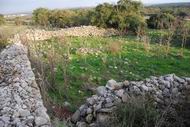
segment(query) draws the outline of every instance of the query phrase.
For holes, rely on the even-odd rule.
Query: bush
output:
[[[32,17],[35,24],[43,26],[48,26],[49,24],[49,20],[48,22],[49,16],[49,10],[44,8],[39,8],[33,11],[33,17]]]
[[[17,17],[14,19],[15,25],[20,26],[18,25],[23,25],[24,23],[24,21],[19,17]]]
[[[160,40],[166,40],[167,39],[168,31],[164,30],[152,30],[148,32],[148,34],[151,40],[151,42],[158,43],[160,43]]]
[[[161,110],[158,110],[154,104],[153,105],[153,100],[148,97],[149,96],[141,97],[135,97],[133,96],[128,99],[128,102],[121,105],[117,107],[117,108],[113,114],[114,114],[112,127],[161,127],[189,127],[190,125],[189,119],[190,117],[189,112],[190,114],[190,109],[188,108],[190,104],[189,101],[189,91],[186,91],[186,96],[187,94],[186,100],[182,103],[180,103],[173,105],[173,101],[171,99],[171,104],[162,108]]]
[[[58,27],[60,28],[69,27],[73,26],[74,22],[74,20],[73,20],[76,15],[76,13],[72,11],[68,10],[62,10],[64,11],[60,10],[54,10],[50,12],[50,15],[49,22],[52,27]]]

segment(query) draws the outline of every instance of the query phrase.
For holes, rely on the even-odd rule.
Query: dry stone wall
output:
[[[27,49],[21,44],[17,43],[10,46],[3,50],[0,54],[0,127],[50,127],[50,121],[49,117],[46,112],[46,108],[44,107],[39,88],[38,87],[36,83],[34,74],[31,68],[31,66],[29,60],[27,56]]]
[[[93,26],[80,26],[82,27],[78,27],[66,28],[54,31],[50,31],[41,29],[27,29],[27,30],[15,35],[13,39],[10,41],[16,42],[14,41],[18,41],[22,40],[19,38],[30,40],[41,40],[50,39],[52,37],[72,36],[81,36],[79,37],[88,36],[110,36],[117,35],[120,33],[116,30],[112,29],[106,29],[100,28]]]
[[[147,94],[153,97],[154,103],[157,108],[161,110],[165,108],[166,106],[170,105],[171,107],[183,103],[186,99],[186,91],[190,91],[190,78],[181,78],[173,74],[168,75],[159,77],[152,77],[143,81],[133,81],[129,82],[127,81],[121,82],[117,82],[114,80],[109,80],[106,85],[107,86],[101,86],[97,88],[97,94],[87,99],[85,104],[80,107],[74,114],[72,117],[72,122],[78,127],[98,127],[106,125],[109,123],[109,114],[115,109],[118,104],[124,103],[128,101],[129,97],[134,96],[144,96]]]

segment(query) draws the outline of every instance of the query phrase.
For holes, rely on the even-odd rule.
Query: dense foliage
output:
[[[50,10],[43,8],[36,9],[33,13],[33,19],[36,24],[44,26],[58,27],[61,28],[75,26],[84,25],[88,25],[90,24],[95,25],[100,27],[111,28],[115,28],[119,30],[127,32],[125,31],[129,30],[135,32],[139,29],[145,27],[146,25],[145,21],[142,14],[143,7],[141,3],[132,1],[130,0],[121,0],[116,4],[118,5],[114,5],[106,3],[98,5],[95,9],[95,10],[90,9],[72,10]]]
[[[147,21],[148,25],[150,28],[159,29],[167,29],[171,27],[173,24],[174,26],[175,20],[175,18],[172,14],[168,13],[157,13],[159,14],[155,14],[151,16],[150,17]]]
[[[33,11],[33,19],[36,24],[44,26],[47,26],[49,23],[48,18],[49,20],[49,10],[44,8],[39,8]]]
[[[33,20],[35,24],[47,27],[55,27],[62,28],[74,26],[84,25],[88,25],[90,21],[88,17],[89,13],[89,11],[85,9],[79,10],[50,10],[43,8],[39,8],[35,10],[34,9],[33,16]]]
[[[20,18],[22,17],[15,17],[14,19],[15,25],[23,25],[24,23],[24,21]]]
[[[102,4],[100,5],[95,8],[95,11],[92,17],[92,24],[102,27],[109,27],[118,29],[125,32],[129,30],[135,32],[140,28],[144,28],[146,25],[144,18],[143,14],[142,16],[143,7],[141,3],[129,0],[121,0],[116,4],[118,5],[106,4],[108,3]]]

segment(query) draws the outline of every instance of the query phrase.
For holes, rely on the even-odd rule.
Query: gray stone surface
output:
[[[97,95],[102,96],[106,93],[106,88],[103,86],[99,86],[96,91],[97,93]]]
[[[110,90],[114,90],[121,89],[122,86],[114,80],[112,79],[108,81],[106,85],[106,89],[107,88]]]
[[[31,66],[29,60],[27,56],[27,50],[23,45],[19,43],[16,43],[11,45],[5,49],[0,53],[0,106],[1,110],[0,111],[1,116],[0,117],[0,126],[7,127],[11,126],[20,127],[34,127],[45,126],[49,127],[51,126],[49,117],[46,112],[46,108],[44,107],[39,88],[38,87],[36,83],[34,74],[32,71]]]
[[[79,127],[87,127],[87,124],[84,122],[77,122],[76,126]]]
[[[73,115],[71,119],[73,120],[71,121],[75,123],[80,120],[80,111],[78,109]]]
[[[55,37],[72,36],[77,36],[81,37],[88,36],[110,36],[117,35],[120,33],[116,30],[112,29],[107,29],[99,28],[95,26],[82,26],[78,27],[66,28],[54,31],[39,29],[28,29],[19,33],[20,34],[16,34],[10,41],[15,42],[17,42],[21,40],[22,39],[34,41],[35,40],[44,40],[52,38],[50,37]]]
[[[93,115],[92,114],[88,114],[86,117],[86,121],[87,123],[91,123],[92,119],[93,119]]]

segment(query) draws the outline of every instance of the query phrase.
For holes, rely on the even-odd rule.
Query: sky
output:
[[[88,7],[95,6],[101,3],[107,2],[111,3],[115,3],[119,0],[0,0],[0,13],[3,14],[17,13],[22,12],[30,12],[36,8],[43,7],[52,9],[59,8],[67,8],[84,7]],[[190,2],[190,0],[140,0],[145,4],[149,4],[166,3],[183,2]]]

